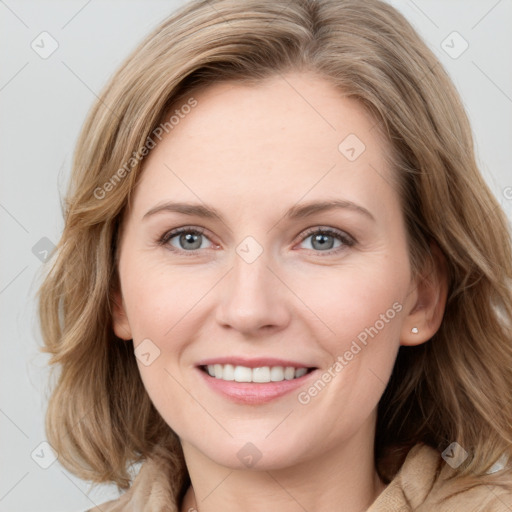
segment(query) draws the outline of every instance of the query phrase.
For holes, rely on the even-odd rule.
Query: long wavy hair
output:
[[[441,451],[455,440],[471,455],[456,475],[491,479],[484,474],[502,454],[512,455],[512,244],[507,218],[479,172],[475,159],[471,128],[457,91],[438,60],[403,16],[391,6],[378,0],[195,0],[183,6],[148,35],[112,77],[88,115],[78,140],[64,208],[65,228],[47,268],[38,298],[44,351],[51,354],[50,364],[60,372],[49,402],[46,419],[47,436],[64,467],[80,477],[95,482],[113,482],[125,490],[130,484],[129,466],[159,452],[172,464],[174,492],[181,495],[189,479],[178,439],[153,406],[141,380],[131,343],[116,338],[112,326],[112,292],[118,286],[117,257],[122,215],[141,174],[149,140],[174,107],[186,103],[199,88],[227,80],[250,84],[291,71],[314,72],[360,103],[370,113],[392,149],[393,162],[406,228],[413,276],[425,276],[434,263],[430,243],[436,243],[446,259],[449,281],[448,297],[441,327],[426,344],[399,349],[393,373],[379,404],[375,444],[376,468],[386,482],[394,475],[409,448],[420,441]]]

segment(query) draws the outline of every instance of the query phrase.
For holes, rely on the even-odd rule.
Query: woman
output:
[[[360,511],[507,510],[511,509],[512,379],[512,244],[505,217],[476,167],[470,126],[457,92],[436,58],[397,10],[379,0],[209,1],[190,2],[151,33],[118,70],[89,115],[78,142],[67,202],[66,223],[54,263],[40,291],[40,313],[46,349],[61,372],[47,411],[47,435],[65,468],[93,482],[114,482],[127,493],[95,510],[106,511],[329,510]],[[128,469],[132,462],[144,462],[133,484]]]

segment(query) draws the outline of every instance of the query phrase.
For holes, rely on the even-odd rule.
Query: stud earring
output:
[[[411,330],[412,333],[417,334],[418,334],[419,330],[417,327],[413,327]]]

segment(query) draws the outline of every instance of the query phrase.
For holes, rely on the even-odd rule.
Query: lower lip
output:
[[[253,383],[230,381],[212,377],[204,371],[198,368],[199,373],[211,389],[237,403],[246,404],[261,404],[266,403],[292,392],[303,385],[316,371],[316,369],[306,374],[301,377],[290,380],[284,380],[279,382],[259,383]]]

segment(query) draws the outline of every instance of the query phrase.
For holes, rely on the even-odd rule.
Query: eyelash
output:
[[[301,243],[314,234],[321,234],[334,237],[343,243],[343,245],[337,248],[326,251],[316,251],[313,249],[308,249],[322,256],[327,256],[339,253],[349,247],[355,246],[357,242],[354,238],[341,231],[335,230],[331,228],[324,228],[317,227],[306,230],[299,243]],[[205,235],[205,230],[201,228],[193,228],[188,226],[165,232],[157,241],[158,245],[165,246],[172,251],[187,257],[199,255],[196,253],[201,249],[196,249],[187,251],[173,247],[168,244],[171,239],[183,233],[190,233],[196,235]]]

